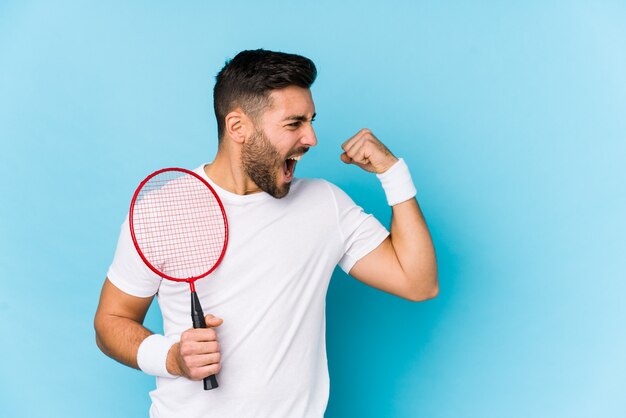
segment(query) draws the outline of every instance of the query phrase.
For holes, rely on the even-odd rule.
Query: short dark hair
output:
[[[317,71],[314,63],[308,58],[298,55],[259,49],[255,50],[246,50],[239,53],[231,60],[227,60],[224,66],[216,76],[216,84],[214,88],[214,107],[218,128],[218,136],[221,141],[225,132],[225,116],[238,106],[250,117],[256,119],[264,108],[269,104],[269,96],[272,90],[284,88],[293,85],[304,88],[310,88],[317,76]]]

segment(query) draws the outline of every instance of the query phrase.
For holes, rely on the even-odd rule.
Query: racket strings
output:
[[[166,275],[178,279],[196,278],[205,274],[218,262],[223,252],[226,236],[226,225],[222,209],[213,192],[199,179],[178,171],[166,171],[152,178],[143,185],[136,199],[132,214],[135,238],[144,256],[151,265]]]

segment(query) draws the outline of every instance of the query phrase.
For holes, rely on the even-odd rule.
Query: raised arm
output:
[[[392,294],[414,301],[421,301],[435,297],[438,293],[437,265],[433,244],[423,215],[415,198],[411,197],[406,200],[392,205],[391,235],[375,249],[357,262],[350,271],[350,275],[371,286]],[[341,156],[343,162],[356,165],[367,171],[379,174],[385,173],[399,161],[369,130],[363,129],[342,145],[344,152]]]

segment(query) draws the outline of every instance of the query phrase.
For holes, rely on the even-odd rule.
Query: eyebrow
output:
[[[291,121],[289,120],[304,122],[308,121],[308,119],[306,116],[302,115],[291,115],[283,119],[283,121]],[[314,120],[316,118],[317,114],[315,112],[310,120]]]

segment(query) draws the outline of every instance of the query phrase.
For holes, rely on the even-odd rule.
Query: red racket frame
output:
[[[144,263],[156,274],[166,279],[178,282],[186,282],[190,284],[191,291],[195,292],[195,287],[194,282],[199,279],[207,276],[219,266],[225,254],[228,242],[228,223],[224,207],[219,197],[213,188],[208,182],[195,172],[181,168],[171,167],[161,169],[151,174],[142,181],[137,188],[132,198],[130,208],[129,223],[132,240],[137,251]],[[193,176],[205,184],[214,196],[220,208],[224,220],[225,236],[223,247],[220,256],[213,266],[207,271],[201,275],[188,278],[177,278],[164,274],[155,267],[147,260],[139,246],[135,234],[133,224],[133,213],[136,200],[144,185],[154,177],[166,171],[178,171]]]
[[[224,207],[219,197],[211,185],[204,179],[196,173],[186,169],[178,168],[165,168],[154,172],[147,177],[140,183],[135,192],[131,201],[129,216],[129,223],[132,240],[137,252],[147,267],[159,276],[166,279],[178,282],[185,282],[189,283],[191,292],[191,315],[194,328],[205,328],[207,327],[201,305],[195,289],[195,281],[208,275],[217,268],[223,259],[228,243],[228,223]],[[200,275],[187,278],[179,278],[170,276],[160,271],[150,263],[144,255],[138,243],[135,235],[133,217],[136,199],[146,183],[159,174],[169,171],[175,171],[192,176],[199,180],[210,190],[218,204],[222,214],[224,222],[224,242],[218,259],[209,270]],[[205,390],[210,390],[218,387],[218,383],[214,374],[203,379]]]

